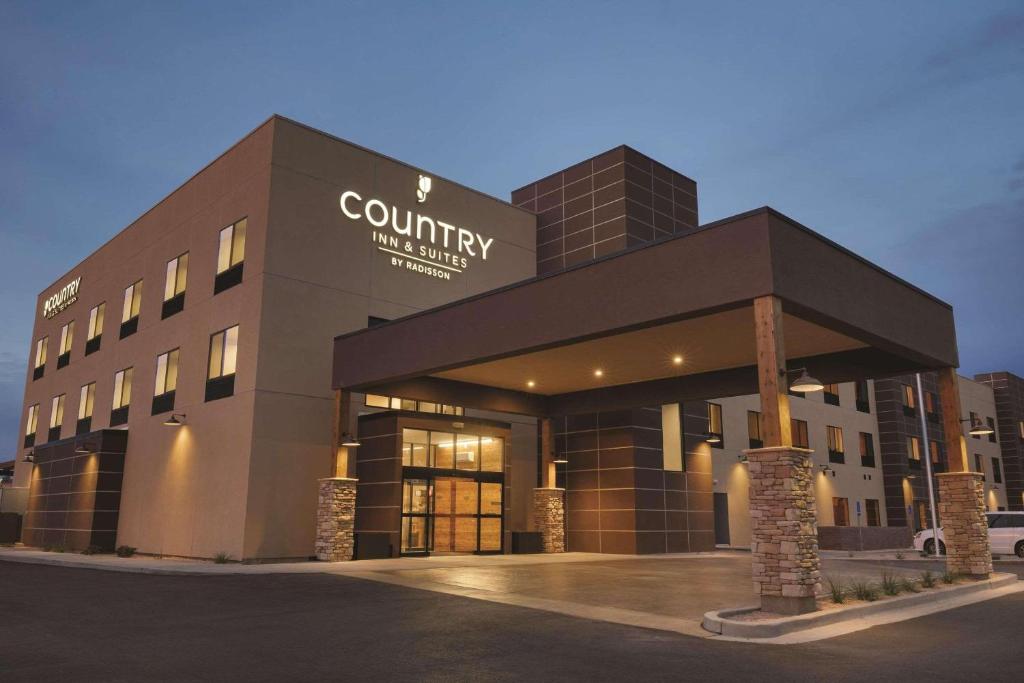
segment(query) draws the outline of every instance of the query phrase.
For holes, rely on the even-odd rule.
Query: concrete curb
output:
[[[978,593],[1011,587],[1019,578],[1013,574],[992,574],[988,580],[956,586],[938,591],[899,596],[852,607],[755,622],[739,621],[729,618],[755,611],[758,607],[743,607],[707,612],[702,619],[702,627],[709,632],[727,637],[748,640],[769,640],[797,632],[847,622],[860,622],[869,617],[925,605],[947,609],[957,606],[961,598]],[[941,607],[945,603],[952,603],[945,607]]]

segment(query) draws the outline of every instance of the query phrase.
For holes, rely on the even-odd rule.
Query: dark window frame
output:
[[[126,424],[128,420],[130,405],[125,405],[121,407],[111,410],[109,422],[109,427],[114,427]]]
[[[140,315],[137,315],[120,324],[119,339],[124,339],[136,333],[138,329]]]
[[[861,448],[861,466],[865,467],[876,468],[876,459],[874,447],[873,435],[868,432],[859,432],[859,441]],[[865,450],[865,443],[867,447]]]
[[[216,295],[242,283],[243,277],[243,273],[245,261],[244,260],[220,273],[216,273],[213,294]]]
[[[152,400],[151,415],[157,415],[163,413],[174,411],[176,390],[171,390],[159,395],[154,396]]]
[[[185,302],[185,296],[186,292],[182,292],[164,301],[162,305],[161,314],[161,321],[183,311]]]
[[[101,349],[102,334],[99,334],[94,337],[86,341],[84,355],[87,356]]]
[[[234,388],[236,373],[228,374],[206,380],[205,398],[205,402],[223,399],[234,395]]]

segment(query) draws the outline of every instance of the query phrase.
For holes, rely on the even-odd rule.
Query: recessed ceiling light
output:
[[[535,387],[535,381],[531,380],[529,380],[527,381],[527,385],[530,389],[531,388]]]
[[[595,369],[594,373],[595,377],[602,377],[604,373],[603,374],[603,370],[599,368],[600,369]]]
[[[683,358],[681,355],[677,355],[673,357],[672,362],[676,365],[681,365],[683,362]]]

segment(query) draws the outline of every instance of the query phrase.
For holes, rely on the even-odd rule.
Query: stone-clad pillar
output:
[[[947,554],[947,568],[952,572],[978,579],[986,579],[993,570],[984,500],[984,477],[982,473],[968,472],[947,472],[936,475],[939,481],[939,516],[942,523],[942,532]]]
[[[323,561],[345,561],[353,559],[355,539],[354,533],[355,521],[357,480],[352,478],[332,477],[319,480],[318,512],[315,551],[317,559]]]
[[[565,552],[565,490],[558,488],[536,488],[534,492],[534,517],[536,529],[541,533],[543,552],[548,553],[556,553]]]
[[[750,481],[749,500],[751,523],[752,573],[756,593],[760,596],[762,610],[785,614],[799,614],[817,610],[815,596],[820,580],[817,531],[810,450],[791,447],[771,447],[744,451],[747,455]]]

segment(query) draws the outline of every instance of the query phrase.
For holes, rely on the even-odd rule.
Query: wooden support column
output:
[[[948,472],[968,472],[972,470],[968,460],[966,444],[962,428],[958,379],[955,368],[945,368],[937,371],[938,383],[938,391],[948,465]]]
[[[556,466],[554,462],[554,443],[552,422],[551,418],[544,417],[539,419],[540,429],[540,455],[541,461],[541,488],[551,489],[556,487]]]
[[[781,301],[775,296],[763,296],[754,300],[755,333],[761,413],[760,418],[761,436],[764,447],[792,447],[791,422],[787,388],[786,361],[784,345]]]
[[[346,433],[354,436],[356,431],[355,416],[351,406],[351,393],[344,390],[335,390],[333,433],[332,441],[333,447],[333,476],[343,478],[355,478],[356,474],[355,457],[354,449],[342,445]]]

